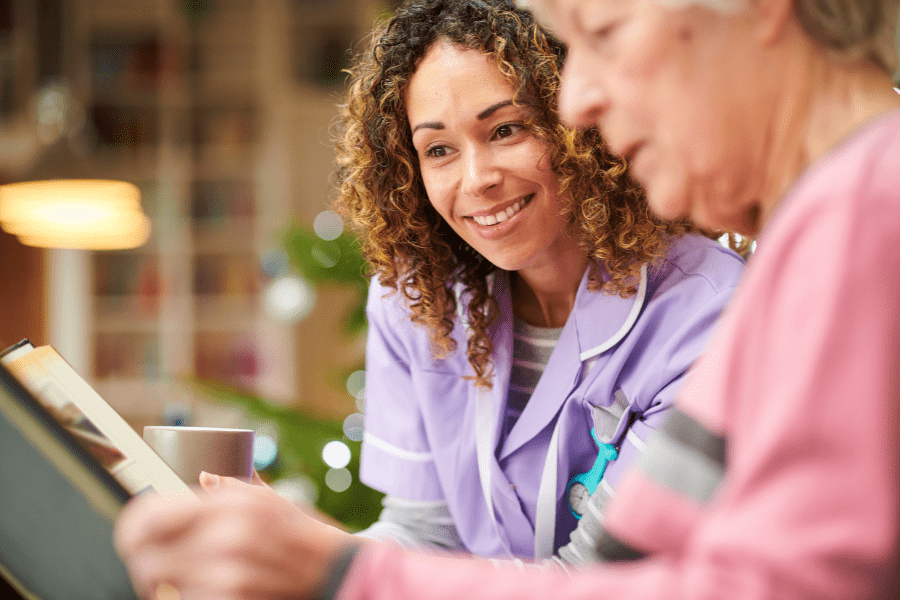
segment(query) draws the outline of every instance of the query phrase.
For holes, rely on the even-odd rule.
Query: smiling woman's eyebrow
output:
[[[509,99],[494,104],[488,107],[476,115],[477,120],[483,120],[489,117],[498,110],[503,107],[513,105],[513,100]],[[441,130],[445,128],[445,126],[442,122],[435,121],[420,123],[413,127],[411,133],[413,134],[420,129],[428,129]]]
[[[509,99],[497,103],[487,108],[478,114],[477,117],[478,120],[483,120],[491,116],[495,112],[499,109],[513,104],[513,99]]]
[[[429,129],[441,130],[445,128],[444,124],[441,122],[425,122],[417,125],[413,128],[411,133],[413,134],[420,129],[424,128]]]

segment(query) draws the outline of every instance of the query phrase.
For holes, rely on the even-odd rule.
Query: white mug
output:
[[[224,476],[235,477],[249,482],[253,474],[253,456],[254,430],[207,427],[164,426],[144,426],[143,439],[173,470],[188,485],[198,485],[201,471]]]

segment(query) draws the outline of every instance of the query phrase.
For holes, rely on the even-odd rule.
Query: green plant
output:
[[[368,287],[368,283],[365,276],[366,262],[361,253],[357,241],[351,236],[345,233],[332,240],[324,240],[304,226],[295,222],[288,226],[281,235],[282,246],[287,254],[291,267],[313,285],[334,284],[346,286],[355,291],[356,300],[345,322],[345,333],[349,336],[361,335],[366,329],[365,307]]]

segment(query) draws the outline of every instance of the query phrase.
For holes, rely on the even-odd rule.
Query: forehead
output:
[[[512,97],[514,90],[513,85],[500,71],[493,57],[475,49],[463,48],[445,41],[441,41],[432,46],[424,55],[410,79],[405,92],[408,117],[412,121],[418,118],[438,118],[445,111],[479,111],[481,106]]]
[[[560,36],[564,36],[570,27],[579,25],[581,18],[593,14],[601,14],[605,11],[612,10],[634,3],[634,0],[516,0],[517,5],[530,11],[542,26]]]

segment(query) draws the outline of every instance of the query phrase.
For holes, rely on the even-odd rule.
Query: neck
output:
[[[580,283],[588,264],[588,259],[581,254],[569,260],[556,262],[540,268],[520,270],[514,273],[511,279],[512,287],[513,311],[516,317],[531,325],[542,327],[560,327],[564,326],[573,308]]]
[[[773,126],[767,137],[772,143],[767,154],[765,177],[763,184],[757,229],[764,227],[778,207],[793,182],[813,163],[828,153],[854,132],[868,122],[889,111],[900,108],[900,96],[893,89],[889,76],[873,65],[841,62],[812,46],[809,51],[787,66],[777,80],[786,82],[774,115],[769,121]]]

